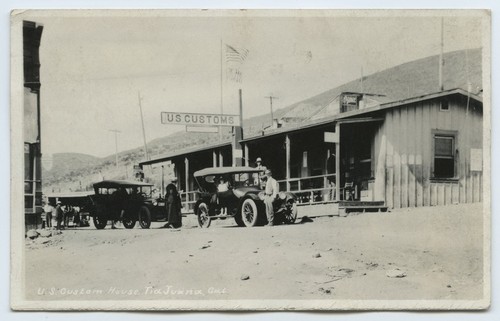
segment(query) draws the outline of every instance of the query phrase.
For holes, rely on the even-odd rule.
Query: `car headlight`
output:
[[[279,192],[279,198],[283,200],[286,199],[286,193],[282,192]]]
[[[258,195],[259,198],[262,202],[265,198],[265,193],[264,192],[260,192]]]

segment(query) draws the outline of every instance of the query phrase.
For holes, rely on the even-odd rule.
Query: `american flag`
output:
[[[244,48],[239,48],[226,44],[226,62],[240,63],[240,64],[244,62],[248,55],[249,52],[250,51]]]

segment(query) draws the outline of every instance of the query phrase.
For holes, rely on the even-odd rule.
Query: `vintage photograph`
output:
[[[11,12],[11,306],[15,310],[380,310],[482,310],[490,306],[490,64],[490,12],[486,10],[18,10]]]

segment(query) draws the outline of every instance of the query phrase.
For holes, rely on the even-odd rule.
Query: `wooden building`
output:
[[[42,199],[41,174],[41,141],[40,118],[40,71],[39,50],[43,27],[33,22],[27,21],[23,21],[23,59],[24,81],[24,126],[23,130],[24,140],[24,179],[25,221],[26,229],[41,227]]]

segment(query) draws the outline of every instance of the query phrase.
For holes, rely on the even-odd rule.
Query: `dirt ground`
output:
[[[483,233],[482,204],[474,204],[392,211],[387,213],[352,214],[346,217],[314,217],[310,219],[298,219],[296,224],[288,226],[238,228],[233,220],[218,221],[208,229],[195,228],[194,215],[184,219],[184,227],[179,230],[160,229],[161,223],[154,223],[149,230],[125,228],[96,230],[92,227],[66,230],[60,235],[53,236],[48,243],[26,240],[25,263],[27,299],[41,300],[172,299],[426,299],[481,299],[483,289]]]

